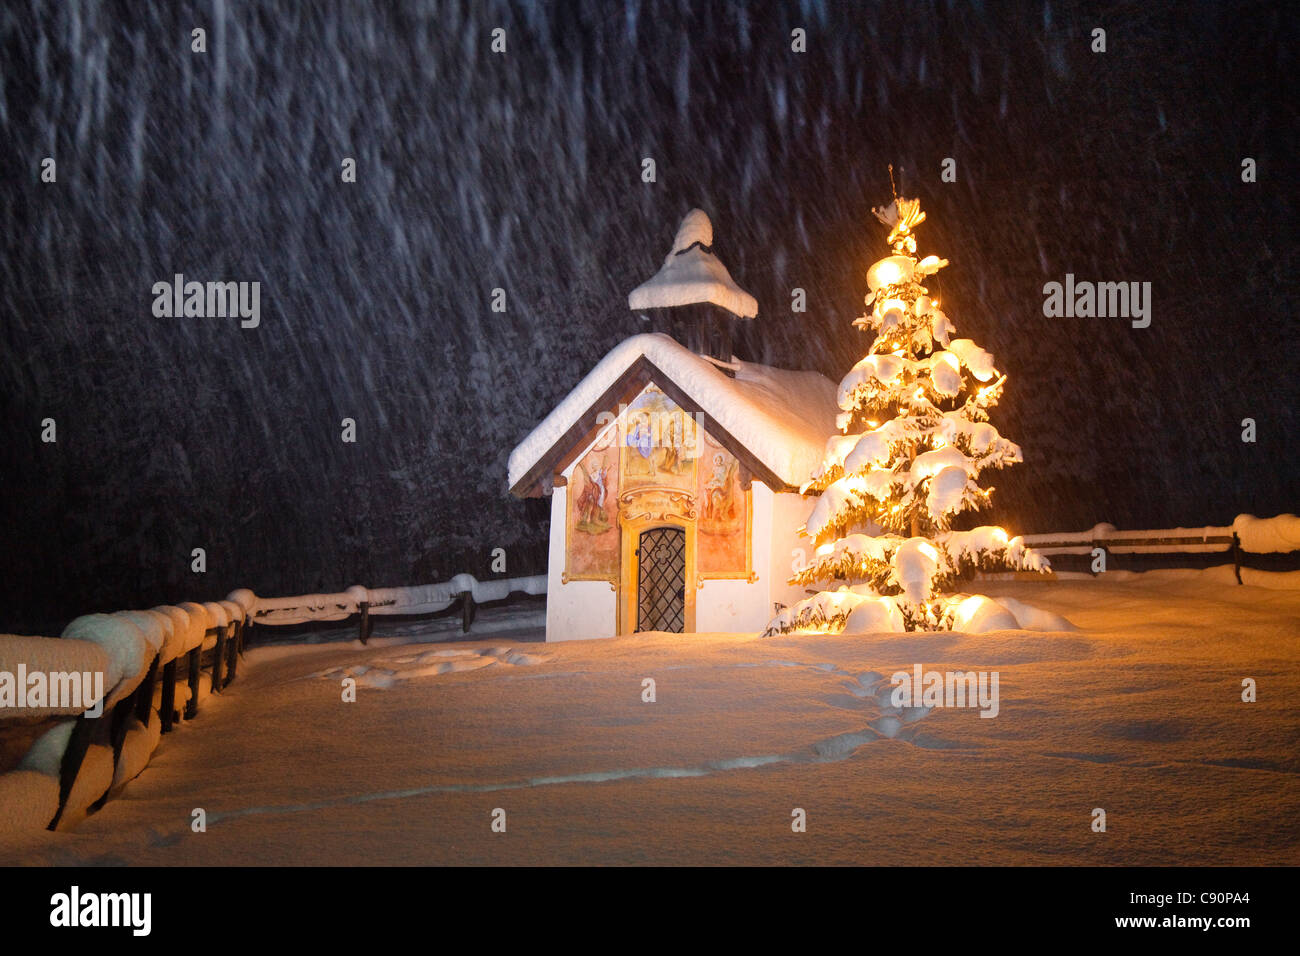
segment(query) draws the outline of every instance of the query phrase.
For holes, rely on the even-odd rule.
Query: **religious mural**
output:
[[[701,574],[741,573],[747,571],[748,499],[740,481],[738,460],[706,433],[703,444],[698,493],[698,568]]]
[[[705,576],[744,576],[749,570],[749,499],[741,483],[739,460],[701,428],[696,419],[651,383],[623,409],[619,420],[606,430],[575,466],[568,481],[566,580],[620,580],[621,521],[665,520],[697,532],[698,572]]]
[[[623,478],[624,486],[651,485],[678,488],[693,492],[696,462],[699,449],[699,431],[694,418],[679,407],[665,394],[651,384],[627,406],[623,419],[624,425]]]
[[[619,461],[618,428],[616,424],[608,429],[575,467],[568,484],[567,533],[567,578],[575,580],[614,580],[618,573],[620,546],[616,504],[619,476]]]

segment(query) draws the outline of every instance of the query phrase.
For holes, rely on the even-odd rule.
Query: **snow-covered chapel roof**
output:
[[[661,333],[634,335],[613,349],[511,453],[508,464],[510,491],[521,498],[536,495],[544,478],[562,469],[597,436],[598,416],[631,399],[646,383],[653,382],[689,413],[701,412],[705,429],[738,456],[751,462],[757,477],[773,485],[798,488],[821,462],[827,438],[836,431],[836,386],[817,372],[788,371],[750,363],[735,363],[735,377]]]
[[[657,274],[628,294],[628,306],[633,310],[673,307],[704,303],[714,304],[745,319],[757,316],[757,303],[754,297],[739,287],[721,262],[711,251],[713,240],[712,224],[705,212],[694,208],[683,219],[670,252]]]

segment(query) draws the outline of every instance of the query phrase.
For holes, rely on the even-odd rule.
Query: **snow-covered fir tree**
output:
[[[892,254],[874,263],[867,272],[867,312],[853,324],[875,334],[867,355],[851,369],[838,386],[839,434],[830,437],[823,462],[802,490],[821,492],[803,531],[816,547],[812,560],[791,579],[796,584],[827,582],[830,588],[783,611],[769,624],[768,633],[808,630],[828,631],[939,630],[953,627],[957,602],[948,595],[957,583],[977,570],[1018,569],[1048,571],[1047,561],[1000,527],[982,526],[966,531],[950,530],[957,515],[988,506],[993,488],[978,483],[983,471],[1023,461],[1020,446],[1002,437],[987,416],[1001,395],[1006,376],[997,371],[992,356],[969,339],[951,337],[957,330],[923,283],[949,262],[934,255],[917,258],[914,230],[925,218],[917,200],[900,198],[874,214],[889,227]]]

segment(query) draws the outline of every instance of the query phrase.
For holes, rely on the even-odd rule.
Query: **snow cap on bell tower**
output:
[[[670,254],[678,254],[697,244],[706,249],[711,249],[713,242],[713,233],[712,224],[705,212],[697,208],[687,213],[680,224]]]
[[[628,306],[632,311],[706,304],[717,306],[741,318],[755,318],[758,310],[755,298],[737,285],[726,268],[712,252],[713,228],[707,213],[697,208],[688,212],[681,222],[671,249],[659,272],[628,294]]]

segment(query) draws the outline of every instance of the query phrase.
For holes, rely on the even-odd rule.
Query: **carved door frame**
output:
[[[618,597],[619,633],[624,635],[636,633],[639,604],[638,597],[640,573],[640,561],[637,553],[642,532],[658,528],[673,528],[683,531],[685,551],[684,586],[684,634],[696,631],[696,532],[693,520],[674,520],[651,516],[634,519],[625,519],[620,515],[621,535],[621,578]]]

